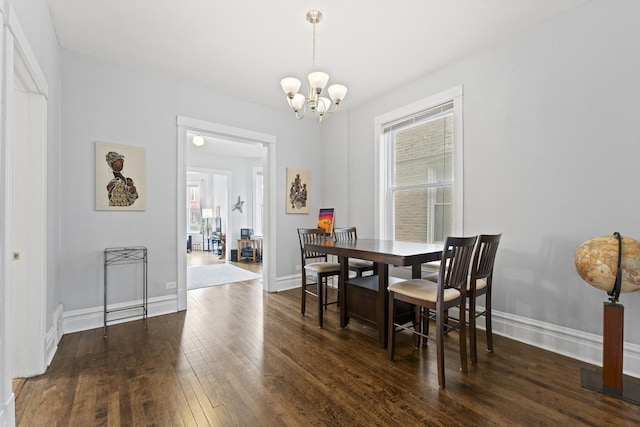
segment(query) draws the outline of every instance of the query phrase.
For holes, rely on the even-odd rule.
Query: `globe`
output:
[[[587,241],[580,245],[575,254],[575,265],[578,275],[589,284],[608,293],[612,291],[615,283],[618,260],[618,240],[615,235],[597,237]],[[621,282],[621,293],[640,291],[640,242],[627,237],[622,237]]]

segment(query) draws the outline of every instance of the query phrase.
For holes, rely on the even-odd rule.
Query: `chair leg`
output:
[[[437,358],[438,380],[440,388],[443,389],[445,388],[444,355],[444,315],[444,311],[440,308],[436,308],[436,348]]]
[[[324,280],[324,307],[326,311],[328,307],[328,277],[325,277]]]
[[[464,308],[464,299],[460,305],[459,334],[459,348],[461,367],[462,372],[467,372],[468,370],[467,358],[466,343],[467,338],[466,335],[466,329],[467,325],[465,317],[466,310]]]
[[[394,361],[395,343],[395,326],[394,322],[395,316],[395,309],[394,292],[389,292],[388,318],[388,334],[387,341],[388,358],[390,361]]]
[[[445,310],[444,312],[443,325],[443,332],[446,334],[448,330],[447,326],[445,325],[449,325],[449,319],[448,310]]]
[[[422,312],[423,308],[418,305],[414,305],[414,328],[418,333],[422,333],[423,327],[422,329],[423,319]],[[420,334],[415,334],[415,345],[416,349],[422,348],[423,338]]]
[[[428,308],[424,307],[421,312],[422,314],[421,330],[424,335],[428,335],[429,334],[430,322],[430,311]],[[426,337],[422,337],[422,342],[423,346],[428,344],[428,340]]]
[[[323,291],[324,285],[322,279],[318,276],[316,279],[317,296],[318,308],[318,324],[321,329],[323,326]]]
[[[305,315],[306,303],[306,275],[303,271],[302,280],[302,286],[301,288],[302,292],[301,297],[301,315]]]
[[[486,330],[487,348],[487,352],[493,352],[493,336],[492,332],[491,297],[490,289],[485,295],[485,319],[486,325],[485,332]]]
[[[476,297],[472,294],[469,298],[469,316],[470,352],[470,356],[472,363],[477,364],[477,358],[476,323]]]

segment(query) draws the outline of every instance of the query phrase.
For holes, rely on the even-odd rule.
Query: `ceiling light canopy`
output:
[[[298,92],[302,83],[297,78],[291,77],[287,77],[281,80],[281,86],[287,97],[288,103],[294,112],[297,119],[304,117],[307,107],[315,114],[318,121],[321,122],[325,114],[332,114],[336,111],[339,104],[344,98],[347,92],[347,87],[341,84],[334,84],[328,87],[327,91],[329,97],[323,96],[323,91],[329,80],[329,75],[320,71],[314,71],[308,75],[309,86],[308,97]],[[317,23],[321,22],[323,16],[321,12],[317,10],[312,10],[307,13],[306,18],[313,26],[313,69],[315,69],[315,28]],[[332,101],[334,105],[332,109]]]
[[[204,137],[200,135],[195,135],[192,141],[194,145],[198,146],[202,146],[204,143]]]

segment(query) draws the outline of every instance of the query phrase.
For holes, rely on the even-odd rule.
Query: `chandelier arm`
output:
[[[295,117],[299,120],[303,118],[306,112],[307,103],[306,99],[301,110],[297,111],[294,110]]]
[[[324,113],[326,114],[334,114],[336,111],[337,113],[338,105],[334,103],[333,102],[329,109]],[[333,108],[333,110],[330,109]]]

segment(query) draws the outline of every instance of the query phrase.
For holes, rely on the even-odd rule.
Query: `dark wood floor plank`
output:
[[[640,425],[640,407],[580,387],[580,369],[587,364],[498,336],[494,337],[495,352],[478,351],[478,365],[471,365],[465,374],[459,368],[457,333],[449,334],[445,340],[447,390],[439,390],[434,346],[415,350],[411,335],[398,333],[396,362],[388,362],[386,352],[378,347],[376,329],[352,320],[348,327],[341,330],[335,305],[325,312],[325,328],[318,328],[312,297],[305,317],[299,314],[299,289],[272,294],[263,292],[259,280],[193,290],[188,293],[189,311],[150,318],[146,329],[141,321],[109,325],[108,338],[103,340],[101,329],[65,335],[46,374],[15,383],[17,426],[57,425],[62,426],[163,426],[258,425],[297,426],[306,425],[359,426],[429,425],[436,426],[477,425],[481,426]],[[256,272],[260,264],[236,263]],[[479,350],[486,348],[485,334],[479,334]],[[201,261],[208,255],[199,254]]]

